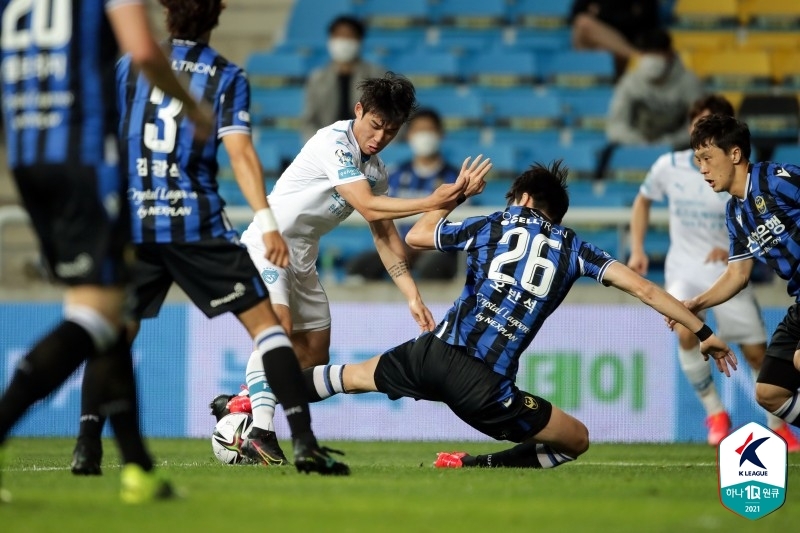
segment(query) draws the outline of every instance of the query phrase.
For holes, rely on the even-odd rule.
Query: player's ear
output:
[[[741,150],[738,146],[734,146],[731,150],[730,152],[730,156],[733,163],[734,164],[739,164],[741,160]]]
[[[360,120],[362,118],[363,114],[363,107],[360,101],[355,104],[354,111],[356,118],[356,119]]]

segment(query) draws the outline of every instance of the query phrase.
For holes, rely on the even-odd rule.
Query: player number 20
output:
[[[180,113],[182,108],[182,101],[175,99],[170,99],[166,105],[162,105],[166,96],[163,91],[156,87],[151,90],[150,98],[150,102],[158,107],[157,118],[162,124],[163,128],[163,136],[159,137],[159,126],[155,123],[146,123],[144,126],[143,138],[145,146],[151,151],[161,153],[170,153],[174,150],[178,131],[178,125],[176,119]]]
[[[25,49],[33,45],[41,49],[55,49],[66,45],[70,40],[72,29],[72,0],[11,0],[4,9],[2,19],[2,26],[0,43],[3,49],[10,50]],[[30,15],[31,19],[27,26],[19,23]]]
[[[490,265],[488,278],[497,282],[512,284],[516,281],[528,292],[538,297],[546,296],[551,287],[555,270],[555,264],[546,257],[545,246],[558,251],[561,247],[561,242],[551,239],[541,234],[536,235],[531,241],[529,232],[524,228],[514,228],[504,234],[498,244],[509,244],[513,236],[517,237],[514,247],[494,258]],[[523,258],[526,262],[520,280],[515,280],[514,276],[501,272],[505,265],[518,263]],[[516,270],[516,265],[512,268]]]

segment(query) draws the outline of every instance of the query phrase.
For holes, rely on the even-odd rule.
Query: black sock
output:
[[[92,383],[103,384],[99,387],[101,400],[99,415],[109,417],[124,465],[131,463],[141,466],[143,470],[150,471],[153,467],[152,459],[146,450],[140,429],[136,386],[130,346],[123,333],[115,345],[104,354],[91,363],[94,376]]]
[[[283,407],[291,432],[293,439],[313,439],[313,433],[311,427],[311,420],[303,374],[298,361],[292,349],[283,345],[266,352],[263,356],[263,361],[266,377],[278,401]]]
[[[37,343],[18,365],[15,373],[8,387],[0,400],[0,444],[4,442],[11,429],[31,406],[37,401],[47,396],[63,383],[80,365],[88,356],[97,354],[92,338],[86,330],[74,322],[64,321]]]
[[[90,444],[99,444],[104,424],[106,418],[100,415],[100,406],[102,402],[101,393],[102,384],[97,382],[104,376],[98,376],[96,370],[97,365],[92,363],[98,359],[94,357],[86,363],[81,391],[81,407],[80,426],[78,439],[86,442]]]
[[[517,445],[512,448],[495,453],[482,455],[462,457],[462,465],[467,466],[474,466],[494,468],[505,467],[532,468],[551,468],[575,459],[562,453],[556,451],[547,445],[528,441]]]

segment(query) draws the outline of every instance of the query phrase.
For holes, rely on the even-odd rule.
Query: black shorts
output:
[[[482,361],[467,354],[464,348],[451,346],[430,333],[400,345],[384,353],[381,357],[375,371],[375,382],[377,389],[393,400],[404,397],[445,403],[462,420],[479,431],[495,439],[522,442],[539,433],[549,422],[553,407],[548,401],[518,389],[511,380],[496,373]]]
[[[14,169],[14,176],[24,205],[30,215],[33,227],[39,239],[43,257],[53,277],[69,286],[86,285],[120,285],[128,279],[124,258],[130,242],[130,224],[125,181],[117,166],[109,165],[88,166],[76,164],[72,165],[34,165]]]
[[[794,304],[788,308],[786,314],[775,330],[769,343],[764,361],[757,382],[775,385],[794,391],[800,388],[800,373],[793,364],[794,354],[800,347],[800,304]]]
[[[173,281],[186,293],[196,306],[210,318],[228,312],[238,314],[251,308],[268,298],[267,289],[245,248],[222,238],[187,243],[157,243],[139,244],[135,246],[136,259],[131,269],[134,304],[133,314],[136,319],[151,318],[157,315]]]

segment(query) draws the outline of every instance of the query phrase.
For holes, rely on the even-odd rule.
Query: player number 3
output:
[[[489,279],[503,283],[512,284],[516,281],[513,275],[502,272],[504,266],[508,264],[515,264],[512,271],[516,272],[516,263],[525,258],[526,262],[519,283],[523,289],[537,297],[544,297],[550,290],[555,270],[555,264],[546,257],[545,245],[550,249],[560,250],[561,242],[538,233],[531,241],[529,232],[524,228],[513,228],[504,234],[498,243],[508,245],[513,237],[517,237],[516,243],[507,251],[496,256],[491,262],[488,275]]]
[[[144,126],[143,138],[145,146],[153,152],[164,153],[170,153],[174,150],[178,131],[178,125],[176,119],[180,113],[182,108],[182,101],[175,99],[169,99],[167,104],[163,105],[165,97],[164,92],[154,86],[150,95],[150,102],[158,107],[157,118],[163,125],[163,137],[159,137],[159,128],[157,124],[153,123],[146,123]]]

